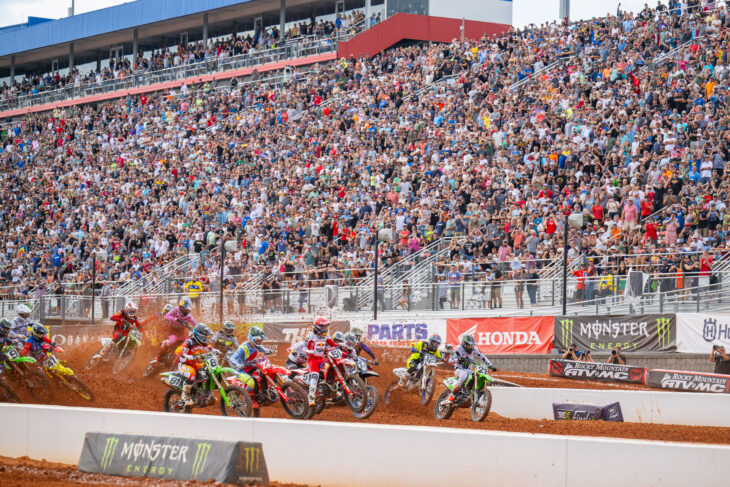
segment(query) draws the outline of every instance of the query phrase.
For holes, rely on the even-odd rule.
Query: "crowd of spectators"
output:
[[[581,223],[568,231],[569,256],[577,277],[598,284],[610,274],[612,290],[630,266],[673,274],[692,273],[724,255],[730,236],[730,194],[725,169],[730,141],[727,50],[729,17],[725,8],[709,2],[691,1],[577,22],[556,22],[473,41],[400,46],[372,58],[342,59],[297,73],[285,84],[185,85],[181,90],[125,98],[98,105],[72,107],[39,116],[4,135],[0,155],[5,203],[0,211],[5,248],[0,250],[0,279],[27,293],[70,279],[89,281],[92,249],[97,250],[96,275],[100,281],[154,280],[157,267],[182,253],[214,250],[222,240],[239,242],[226,256],[224,275],[227,290],[240,289],[261,275],[267,290],[300,289],[332,283],[356,283],[372,271],[374,238],[384,237],[378,256],[383,270],[440,238],[453,238],[447,259],[438,266],[440,279],[456,284],[465,277],[524,280],[529,294],[539,269],[561,256],[566,212]],[[210,283],[220,282],[217,264],[195,271]],[[509,86],[527,77],[532,81],[513,91]],[[489,297],[495,308],[502,305],[501,294]],[[595,296],[585,283],[578,291]],[[452,307],[460,296],[451,294]]]
[[[83,72],[76,67],[63,76],[59,72],[40,74],[29,74],[11,84],[4,82],[0,88],[0,104],[19,97],[55,90],[68,86],[81,87],[89,85],[98,85],[111,80],[123,80],[135,75],[144,74],[181,66],[207,62],[211,63],[211,69],[215,69],[215,63],[224,61],[228,58],[253,53],[264,53],[269,50],[282,46],[279,28],[275,26],[270,28],[244,34],[236,34],[209,40],[207,46],[201,41],[192,42],[152,51],[146,57],[144,53],[139,53],[136,60],[125,57],[107,59],[102,69]],[[349,27],[361,25],[364,18],[363,11],[354,11],[336,17],[334,21],[317,20],[314,16],[308,21],[294,24],[285,33],[283,41],[292,43],[301,42],[304,37],[322,42],[333,42],[341,31]]]

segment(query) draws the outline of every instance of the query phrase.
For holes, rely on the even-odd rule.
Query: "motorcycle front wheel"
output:
[[[362,413],[353,413],[356,419],[366,419],[370,417],[375,411],[379,402],[379,394],[377,389],[373,386],[368,385],[366,386],[367,392],[367,403],[366,407]]]
[[[472,405],[471,410],[472,420],[476,422],[484,421],[491,409],[492,399],[491,391],[485,388],[478,393],[476,401]]]
[[[345,394],[345,400],[349,408],[356,413],[361,413],[367,406],[367,392],[365,384],[359,376],[355,375],[349,375],[344,379],[351,394]]]
[[[286,395],[289,400],[288,402],[281,400],[282,407],[293,419],[306,419],[310,412],[308,402],[307,393],[302,386],[294,383],[290,383],[282,386],[282,392]]]
[[[254,412],[252,402],[248,393],[242,388],[238,386],[228,386],[224,391],[230,404],[231,405],[227,405],[225,400],[221,398],[220,403],[221,413],[226,416],[252,417]]]
[[[429,404],[433,397],[435,390],[435,383],[433,377],[426,378],[426,384],[425,388],[421,392],[421,402],[424,406]]]
[[[436,419],[443,420],[449,419],[453,415],[454,408],[452,404],[448,404],[447,400],[451,392],[447,388],[438,398],[435,405],[434,412],[434,416]]]

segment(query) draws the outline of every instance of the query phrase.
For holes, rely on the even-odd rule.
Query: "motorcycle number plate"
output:
[[[334,359],[338,359],[342,357],[342,352],[339,350],[333,350],[330,352],[330,356]]]
[[[309,382],[311,381],[313,376],[314,376],[314,373],[309,373],[301,376],[302,380],[305,382]]]
[[[211,368],[215,368],[219,366],[217,359],[215,357],[211,357],[208,361]]]
[[[5,353],[6,357],[10,360],[15,360],[19,358],[19,354],[15,348],[10,348],[5,351]]]
[[[270,361],[266,360],[263,360],[259,362],[262,369],[267,369],[272,367],[272,365]]]
[[[170,386],[181,389],[183,386],[183,382],[181,378],[177,376],[170,376],[169,381]]]
[[[51,368],[55,367],[58,363],[58,360],[53,355],[49,355],[44,361],[43,363],[46,368]]]
[[[141,333],[135,330],[131,332],[131,335],[134,340],[140,341],[142,337]]]
[[[436,357],[435,357],[431,355],[426,355],[425,359],[424,360],[425,364],[432,364],[436,362],[437,361]]]

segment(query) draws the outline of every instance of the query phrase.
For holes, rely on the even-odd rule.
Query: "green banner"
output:
[[[132,477],[145,477],[186,481],[193,480],[203,482],[213,481],[236,484],[253,483],[263,485],[268,485],[268,472],[261,443],[257,443],[193,439],[181,437],[171,437],[140,435],[97,433],[87,433],[78,466],[80,471]]]

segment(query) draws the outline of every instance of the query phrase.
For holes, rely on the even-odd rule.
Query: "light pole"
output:
[[[373,320],[376,321],[378,308],[377,309],[378,294],[377,296],[378,288],[378,252],[379,242],[378,229],[376,224],[375,228],[374,251],[374,271],[373,290],[374,294],[373,296],[374,300],[373,305]]]
[[[562,314],[564,317],[567,313],[567,269],[568,259],[567,255],[569,246],[568,247],[569,230],[568,232],[569,222],[569,210],[566,210],[564,217],[564,237],[563,260],[562,292]]]

